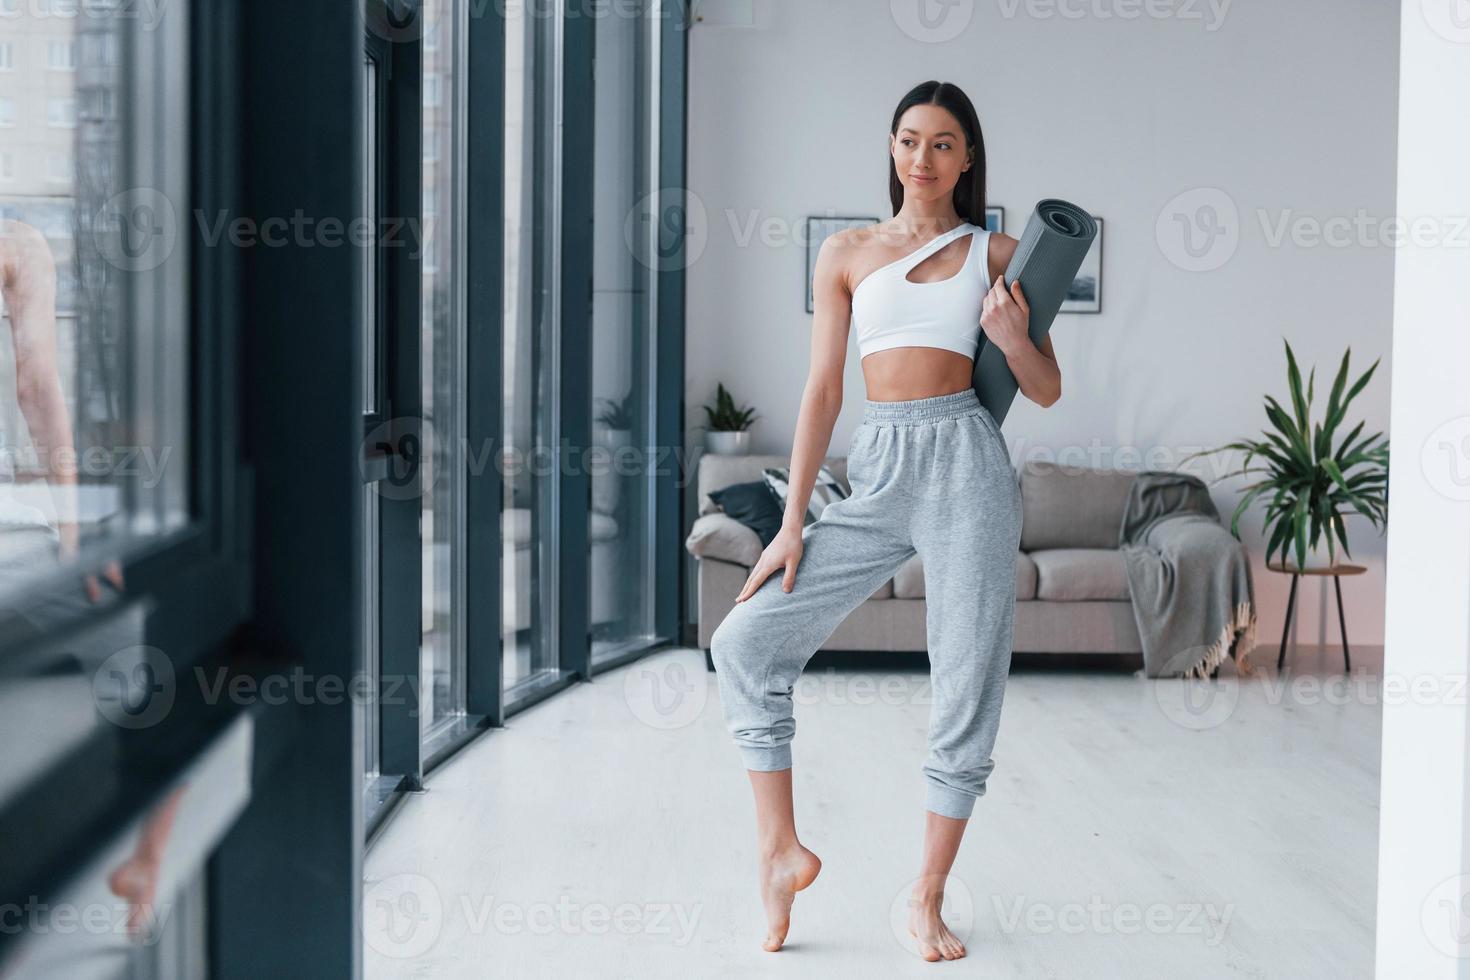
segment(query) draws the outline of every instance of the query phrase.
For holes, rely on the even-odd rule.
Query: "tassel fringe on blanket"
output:
[[[1254,672],[1248,656],[1255,647],[1257,618],[1251,602],[1245,601],[1236,604],[1232,620],[1223,628],[1219,637],[1211,645],[1199,662],[1187,670],[1183,676],[1201,679],[1207,679],[1216,667],[1228,657],[1234,657],[1239,675],[1248,676]]]

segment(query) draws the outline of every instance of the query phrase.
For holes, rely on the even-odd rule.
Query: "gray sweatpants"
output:
[[[713,634],[711,645],[725,719],[748,769],[771,772],[791,767],[795,722],[792,711],[792,689],[809,659],[842,621],[917,552],[923,564],[932,699],[924,773],[927,809],[941,815],[965,819],[987,786],[1012,651],[1016,565],[1023,518],[1018,478],[999,428],[971,388],[959,392],[905,401],[865,401],[864,421],[852,437],[847,463],[852,495],[828,505],[818,520],[802,529],[804,548],[791,593],[782,590],[783,572],[773,572],[744,603],[737,603]]]

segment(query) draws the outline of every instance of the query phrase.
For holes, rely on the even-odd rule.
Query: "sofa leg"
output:
[[[715,672],[716,668],[713,662],[711,650],[708,648],[704,648],[703,651],[708,672]]]

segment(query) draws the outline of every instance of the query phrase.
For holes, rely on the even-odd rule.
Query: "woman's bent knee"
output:
[[[728,704],[741,703],[762,703],[765,697],[764,682],[770,667],[770,644],[758,634],[763,630],[758,617],[752,618],[750,608],[736,606],[711,634],[710,655],[716,671],[722,700]]]
[[[739,656],[739,651],[742,645],[741,640],[742,631],[739,624],[737,615],[740,610],[738,606],[728,613],[711,636],[710,645],[711,659],[717,671],[722,671]]]

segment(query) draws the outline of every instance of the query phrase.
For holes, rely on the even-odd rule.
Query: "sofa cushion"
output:
[[[616,519],[606,514],[594,511],[589,514],[589,540],[592,544],[617,540],[621,534],[621,530]]]
[[[762,547],[769,545],[781,528],[783,517],[781,506],[763,479],[749,482],[733,484],[711,492],[710,497],[724,513],[754,530],[758,536]]]
[[[1024,553],[1019,553],[1016,569],[1017,577],[1016,587],[1017,591],[1016,595],[1017,601],[1034,600],[1037,596],[1037,590],[1038,574],[1036,565],[1030,556]]]
[[[827,466],[820,466],[815,477],[803,521],[804,525],[812,524],[819,518],[827,505],[850,495],[850,490]],[[764,468],[763,477],[777,499],[784,515],[786,510],[790,479],[789,468],[783,465]]]
[[[908,559],[898,570],[893,579],[894,596],[898,598],[922,598],[925,594],[925,588],[922,564],[920,557],[916,554]]]
[[[589,475],[589,498],[592,511],[606,515],[615,515],[619,510],[624,484],[627,478],[618,467],[607,466],[600,461],[591,468]]]
[[[502,510],[502,535],[505,542],[515,549],[527,548],[531,542],[532,514],[531,509],[522,507],[509,507]]]
[[[1022,466],[1020,482],[1023,505],[1023,524],[1020,549],[1027,552],[1056,548],[1114,548],[1118,546],[1123,515],[1135,473],[1128,471],[1104,470],[1039,461],[1029,461]]]
[[[701,558],[715,558],[749,567],[756,563],[763,549],[757,532],[724,513],[710,513],[697,518],[686,541],[686,549],[692,554]]]
[[[1030,552],[1037,571],[1036,598],[1051,601],[1119,600],[1126,601],[1130,599],[1123,553],[1115,548],[1055,548]]]
[[[925,584],[921,558],[916,554],[900,567],[893,580],[893,597],[898,598],[923,598],[925,594]],[[1035,564],[1027,554],[1018,553],[1016,565],[1016,578],[1017,602],[1036,598],[1037,578],[1037,570]]]
[[[762,480],[766,467],[790,465],[790,454],[724,454],[704,453],[699,459],[697,467],[698,503],[698,515],[716,512],[720,509],[709,497],[712,492],[732,484]],[[828,456],[822,463],[847,487],[847,461],[845,457]]]

